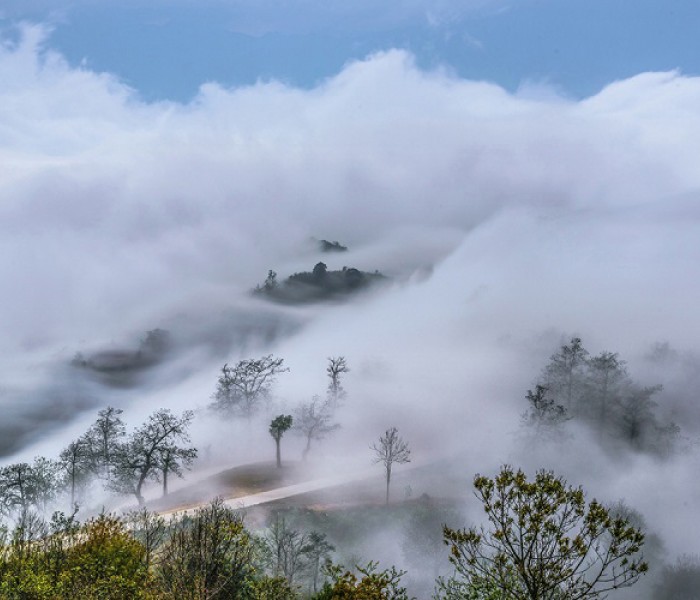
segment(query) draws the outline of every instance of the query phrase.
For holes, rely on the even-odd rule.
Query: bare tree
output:
[[[310,572],[310,592],[315,595],[318,591],[319,577],[323,568],[331,564],[331,554],[335,551],[335,547],[327,540],[327,535],[313,530],[309,535],[308,553],[309,563],[308,567]]]
[[[322,401],[318,395],[312,397],[311,401],[301,404],[296,412],[294,419],[294,429],[306,439],[306,445],[303,451],[302,458],[306,460],[311,447],[312,440],[321,440],[328,434],[340,427],[338,423],[332,423],[333,413],[329,400]]]
[[[271,387],[279,373],[288,371],[282,358],[276,358],[271,354],[257,359],[250,359],[239,361],[235,366],[231,367],[227,364],[223,366],[217,385],[210,408],[226,415],[239,414],[249,419],[255,412],[261,400],[269,398]]]
[[[243,597],[247,581],[253,577],[254,544],[244,526],[241,515],[223,504],[222,499],[216,499],[209,505],[198,509],[186,519],[171,520],[166,541],[159,547],[155,576],[166,597],[193,600],[208,600]]]
[[[396,427],[392,427],[386,431],[384,435],[380,437],[379,442],[371,445],[370,447],[375,453],[375,457],[374,462],[383,464],[385,468],[386,478],[386,503],[388,506],[389,500],[389,493],[392,468],[394,463],[400,464],[410,462],[410,450],[408,444],[398,435],[398,431]]]
[[[124,520],[131,531],[135,539],[142,544],[145,552],[144,561],[147,568],[151,568],[154,562],[158,550],[166,540],[168,532],[168,527],[164,518],[142,506],[139,510],[131,511],[125,515]]]
[[[537,384],[534,392],[528,389],[526,396],[529,406],[528,410],[522,415],[522,424],[530,430],[536,440],[560,440],[563,436],[562,426],[569,419],[566,409],[549,396],[548,387]]]
[[[84,439],[93,464],[93,468],[97,475],[109,479],[114,452],[126,434],[126,428],[121,416],[122,410],[110,406],[98,412],[98,418],[85,434]]]
[[[327,397],[332,408],[339,406],[346,397],[346,392],[343,387],[341,381],[341,375],[349,372],[350,370],[347,364],[345,357],[339,356],[337,357],[328,357],[328,365],[326,371],[330,380],[328,384],[327,393]]]
[[[0,468],[0,510],[7,514],[16,509],[20,511],[25,511],[36,502],[36,483],[34,478],[33,469],[29,463],[23,462],[8,465],[4,467]]]
[[[34,463],[30,464],[26,462],[11,464],[0,469],[0,512],[7,514],[18,511],[20,515],[34,508],[46,512],[49,502],[54,499],[59,487],[59,466],[57,462],[40,456],[35,458]]]
[[[168,475],[172,473],[179,477],[183,477],[183,468],[189,468],[197,456],[197,450],[194,448],[183,448],[173,444],[169,444],[162,447],[158,452],[158,467],[162,484],[163,496],[168,495]]]
[[[45,515],[49,505],[56,497],[61,486],[61,467],[58,461],[41,456],[37,456],[34,460],[31,471],[36,499],[35,504]]]
[[[545,385],[558,399],[562,399],[567,412],[573,413],[577,411],[579,398],[589,357],[588,351],[583,347],[581,339],[577,337],[573,337],[568,345],[563,345],[558,353],[554,354],[550,357],[550,362],[545,368],[543,373]]]
[[[60,454],[60,462],[65,478],[65,485],[70,489],[70,504],[72,508],[75,504],[77,490],[88,478],[91,471],[92,459],[89,447],[89,442],[84,436],[70,443]]]
[[[120,493],[133,493],[141,507],[145,503],[142,493],[143,486],[148,479],[158,479],[161,473],[163,452],[175,449],[192,457],[196,456],[196,448],[183,448],[179,445],[191,441],[187,431],[195,413],[186,410],[180,418],[174,415],[167,409],[161,409],[150,416],[146,423],[132,433],[126,443],[119,445],[114,454],[113,467],[113,478],[110,483],[111,487]],[[179,472],[169,468],[170,472]]]
[[[291,428],[293,423],[293,417],[290,415],[286,415],[280,414],[270,422],[269,432],[270,434],[276,442],[276,463],[278,468],[282,467],[281,458],[281,450],[280,446],[281,440],[285,432]]]
[[[598,402],[598,419],[601,432],[603,432],[608,422],[610,406],[617,397],[619,390],[629,381],[624,361],[620,359],[618,353],[603,352],[589,360],[590,374],[589,381],[593,398]]]
[[[314,545],[309,535],[289,526],[284,515],[276,512],[273,520],[263,540],[269,556],[270,567],[274,577],[283,576],[291,586],[296,576],[308,567]]]

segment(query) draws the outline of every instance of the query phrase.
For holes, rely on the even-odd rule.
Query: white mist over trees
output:
[[[60,458],[65,495],[80,503],[86,474],[112,478],[96,435],[83,439],[98,409],[113,405],[129,431],[164,406],[177,415],[206,407],[222,377],[221,412],[191,422],[191,442],[176,440],[177,449],[205,448],[238,464],[270,458],[269,418],[290,412],[326,390],[325,359],[347,357],[352,368],[342,380],[350,395],[333,414],[316,404],[309,419],[322,422],[314,431],[342,424],[320,443],[310,424],[284,439],[286,458],[311,446],[308,462],[322,457],[341,470],[370,461],[367,449],[378,427],[395,424],[421,458],[463,453],[460,478],[517,457],[532,470],[546,465],[601,497],[627,498],[663,536],[670,556],[697,552],[696,507],[687,500],[700,494],[695,443],[700,427],[696,396],[699,356],[693,327],[700,304],[700,287],[693,276],[699,260],[700,79],[675,73],[647,73],[610,85],[591,98],[528,97],[438,71],[421,71],[406,52],[390,51],[353,63],[311,91],[271,82],[233,90],[206,84],[192,104],[146,103],[111,75],[73,68],[47,49],[41,28],[26,27],[17,44],[0,45],[1,161],[0,277],[4,290],[0,350],[3,480],[12,508],[43,503],[53,491],[44,463],[33,473],[35,455]],[[247,294],[265,272],[294,273],[320,261],[306,242],[313,235],[342,240],[349,251],[322,258],[330,271],[350,264],[392,276],[391,287],[344,304],[292,307],[267,305]],[[260,396],[234,392],[237,364],[281,355],[291,370]],[[538,426],[565,433],[556,453],[544,442],[523,453],[510,435],[527,409]],[[169,330],[171,349],[160,363],[129,365],[144,331]],[[154,487],[187,466],[186,456],[172,463],[166,449],[150,463]],[[69,366],[78,351],[110,361],[99,370]],[[536,377],[555,347],[569,346],[547,373]],[[573,350],[571,331],[584,338],[589,355]],[[133,495],[143,470],[126,468]],[[116,444],[128,444],[129,436],[121,429]]]

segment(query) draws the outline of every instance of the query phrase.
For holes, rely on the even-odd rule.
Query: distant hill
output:
[[[125,348],[96,351],[86,355],[81,352],[77,353],[71,362],[72,366],[99,375],[104,383],[118,387],[135,385],[134,377],[140,372],[157,365],[163,361],[172,348],[172,340],[169,332],[162,329],[155,329],[147,332],[136,349]]]
[[[346,246],[342,245],[337,241],[330,242],[330,241],[323,239],[318,241],[319,247],[322,252],[345,252],[349,249]]]
[[[275,271],[269,271],[268,276],[264,283],[256,287],[252,293],[257,296],[261,296],[274,301],[293,304],[313,302],[338,299],[361,291],[379,283],[388,281],[387,277],[376,271],[372,273],[361,271],[355,268],[344,267],[340,270],[329,271],[325,263],[319,262],[314,266],[312,271],[296,273],[279,283]]]

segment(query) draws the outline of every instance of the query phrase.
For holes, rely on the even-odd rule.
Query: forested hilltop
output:
[[[324,262],[318,262],[311,271],[294,273],[279,283],[276,271],[270,270],[263,284],[256,286],[253,291],[254,295],[278,302],[292,304],[297,304],[330,300],[339,300],[386,281],[389,279],[378,271],[371,273],[362,271],[352,267],[344,267],[339,270],[329,270]]]

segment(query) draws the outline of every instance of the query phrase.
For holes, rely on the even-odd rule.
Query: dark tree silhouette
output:
[[[396,427],[392,427],[386,431],[384,435],[380,437],[379,442],[372,445],[371,448],[375,453],[375,457],[374,462],[383,464],[385,468],[386,480],[386,504],[389,505],[389,491],[393,463],[401,464],[410,462],[410,450],[408,444],[398,435],[398,431]]]
[[[277,358],[270,354],[259,359],[250,359],[239,361],[235,366],[231,367],[225,364],[221,372],[210,408],[225,415],[238,414],[250,418],[258,408],[261,401],[269,398],[271,387],[279,373],[288,371],[282,358]]]
[[[178,465],[190,464],[181,458],[184,454],[191,459],[196,456],[196,448],[184,448],[180,445],[189,442],[188,428],[194,417],[193,411],[185,411],[180,417],[173,415],[169,409],[161,409],[150,416],[146,423],[132,433],[127,442],[119,445],[114,454],[113,469],[113,477],[110,484],[115,491],[134,494],[141,507],[145,502],[142,492],[144,484],[150,479],[156,479],[161,475],[163,467],[163,454],[172,451],[178,452],[181,461]],[[171,466],[169,471],[179,473]]]
[[[321,440],[327,435],[341,426],[336,423],[332,423],[333,413],[328,400],[322,402],[319,396],[313,396],[310,402],[301,404],[297,411],[294,418],[294,429],[306,438],[306,445],[301,456],[305,461],[311,448],[312,440]]]
[[[328,364],[326,370],[329,381],[327,391],[327,397],[332,408],[337,408],[343,401],[346,397],[346,392],[342,385],[341,376],[350,371],[344,356],[328,357]]]
[[[281,454],[280,443],[284,433],[292,427],[293,419],[292,415],[284,415],[282,414],[273,419],[270,424],[269,432],[275,441],[276,445],[276,463],[278,468],[282,467],[281,458]]]

